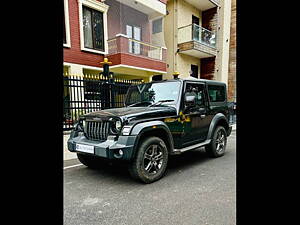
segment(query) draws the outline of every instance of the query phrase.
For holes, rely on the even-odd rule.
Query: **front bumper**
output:
[[[69,139],[67,143],[68,149],[71,152],[76,152],[85,154],[94,155],[100,157],[111,159],[118,159],[129,160],[133,157],[134,145],[137,136],[119,136],[117,140],[116,141],[114,136],[109,137],[106,141],[101,141],[103,142],[89,140],[82,134],[75,131],[74,130],[71,134]],[[94,154],[90,153],[81,152],[76,150],[76,144],[80,144],[85,145],[94,146]],[[124,151],[122,156],[116,154],[119,150],[120,150]]]

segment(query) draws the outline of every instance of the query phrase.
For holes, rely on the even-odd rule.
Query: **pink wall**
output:
[[[148,15],[145,14],[132,8],[120,3],[120,2],[113,0],[106,0],[105,3],[110,6],[109,10],[108,11],[108,38],[114,38],[116,34],[121,33],[126,34],[126,25],[141,27],[142,33],[142,41],[146,42],[150,42],[150,24],[148,19]]]

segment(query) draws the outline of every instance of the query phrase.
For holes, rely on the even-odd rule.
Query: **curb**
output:
[[[63,139],[64,137],[64,150],[63,157],[64,161],[67,160],[73,159],[77,158],[77,154],[69,151],[67,148],[67,141],[69,137],[69,134],[64,134]]]
[[[236,131],[236,125],[235,123],[232,127],[232,131]]]

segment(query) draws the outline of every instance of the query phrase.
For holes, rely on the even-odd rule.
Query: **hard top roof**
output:
[[[219,84],[226,85],[226,83],[214,80],[202,79],[200,79],[189,76],[190,77],[180,78],[175,79],[163,80],[164,81],[181,81],[179,80],[184,81],[195,81],[204,82],[210,84]],[[155,82],[157,81],[152,81]]]

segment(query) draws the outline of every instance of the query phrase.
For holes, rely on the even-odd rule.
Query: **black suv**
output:
[[[127,91],[124,108],[114,108],[93,112],[81,116],[70,136],[68,143],[68,149],[72,152],[77,152],[78,159],[86,166],[93,168],[108,160],[124,160],[128,162],[129,171],[132,176],[146,183],[154,182],[162,177],[168,164],[168,156],[205,146],[206,153],[212,157],[219,157],[224,155],[227,138],[231,132],[231,126],[229,122],[229,114],[226,91],[226,84],[221,82],[192,78],[186,79],[176,79],[153,82],[132,86]]]

